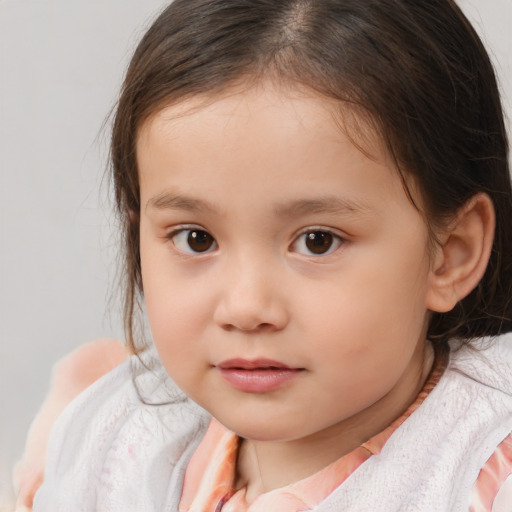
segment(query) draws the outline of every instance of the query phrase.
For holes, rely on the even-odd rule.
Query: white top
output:
[[[148,362],[155,370],[150,372],[134,357],[98,381],[75,400],[60,417],[51,436],[44,484],[36,494],[33,512],[177,512],[181,494],[184,472],[208,425],[209,415],[184,395],[170,379],[157,361]],[[507,334],[490,343],[487,339],[478,340],[479,351],[464,347],[452,353],[448,367],[440,381],[417,410],[394,432],[379,455],[374,455],[359,467],[348,479],[314,510],[318,512],[365,511],[467,512],[472,489],[482,467],[497,447],[512,431],[512,335]],[[500,492],[500,511],[512,511],[506,495],[510,490],[510,478],[507,487]],[[493,512],[499,506],[497,498]]]

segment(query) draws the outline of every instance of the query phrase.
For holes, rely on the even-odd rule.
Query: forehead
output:
[[[388,197],[405,196],[402,184],[396,169],[375,132],[366,120],[352,109],[338,102],[301,90],[259,84],[249,89],[229,91],[217,96],[197,96],[162,109],[145,122],[138,133],[137,155],[143,204],[168,190],[183,187],[200,195],[209,191],[210,195],[233,202],[233,197],[225,196],[223,187],[262,201],[278,203],[280,199],[293,201],[314,200],[326,195],[330,182],[342,183],[352,202],[359,204],[368,203],[372,199],[365,197],[364,188],[371,188],[386,192]]]
[[[276,128],[291,138],[301,127],[310,130],[311,139],[321,131],[323,136],[333,137],[341,141],[340,134],[351,142],[367,156],[377,160],[390,160],[384,143],[369,113],[356,104],[325,97],[299,84],[293,84],[268,80],[235,85],[214,94],[200,94],[176,102],[157,110],[138,128],[137,147],[147,143],[147,137],[158,132],[175,135],[198,122],[205,127],[205,122],[215,125],[216,130],[228,129],[236,124],[244,129],[243,137],[248,130],[255,136]],[[331,130],[317,130],[326,126]]]

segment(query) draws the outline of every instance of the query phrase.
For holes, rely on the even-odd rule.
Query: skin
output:
[[[142,273],[147,311],[156,347],[167,371],[189,396],[244,439],[238,461],[238,486],[246,485],[249,503],[264,492],[307,477],[358,446],[397,418],[416,397],[432,365],[432,349],[426,339],[426,328],[434,295],[434,273],[425,220],[405,195],[398,173],[377,140],[364,153],[353,145],[333,118],[334,102],[267,83],[214,98],[196,98],[161,110],[141,127],[137,148],[141,196],[140,228]],[[286,384],[272,392],[248,393],[236,389],[224,379],[217,365],[230,358],[277,360],[300,371]],[[324,255],[311,253],[305,243],[305,233],[320,231],[333,234],[333,244]],[[195,252],[187,242],[191,230],[211,234],[212,246],[204,252]]]

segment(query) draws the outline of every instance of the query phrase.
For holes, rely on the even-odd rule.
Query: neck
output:
[[[246,487],[246,500],[249,505],[261,494],[297,482],[314,474],[355,449],[383,430],[404,413],[417,396],[424,384],[432,367],[434,356],[431,344],[427,343],[421,357],[420,371],[408,374],[395,386],[393,390],[371,406],[352,417],[301,439],[280,441],[258,441],[245,439],[241,442],[237,465],[237,488]]]

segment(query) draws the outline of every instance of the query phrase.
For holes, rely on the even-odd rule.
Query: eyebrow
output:
[[[284,216],[289,217],[307,214],[312,214],[323,213],[345,215],[364,215],[372,213],[373,209],[367,204],[362,201],[334,196],[327,196],[320,198],[299,200],[277,206],[274,212],[279,216]]]
[[[309,214],[325,213],[343,215],[363,215],[371,213],[373,209],[362,201],[334,196],[326,196],[326,197],[307,199],[302,199],[278,205],[274,208],[275,215],[279,217],[291,217]],[[148,200],[146,209],[150,208],[158,210],[183,210],[191,212],[199,212],[212,214],[217,211],[214,205],[207,201],[179,194],[167,193],[163,193]]]
[[[158,210],[165,210],[169,209],[182,210],[193,212],[201,212],[212,213],[216,210],[213,205],[206,201],[178,194],[168,193],[164,193],[150,198],[146,205],[146,210],[150,208]]]

